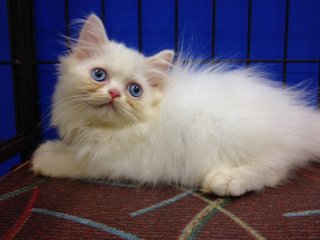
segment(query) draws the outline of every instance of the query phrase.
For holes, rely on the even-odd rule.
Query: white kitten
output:
[[[107,38],[102,22],[95,15],[91,15],[86,21],[76,46],[71,54],[61,58],[59,81],[55,90],[52,113],[52,124],[58,128],[61,137],[61,141],[49,141],[41,145],[33,157],[33,171],[51,177],[130,179],[154,184],[161,182],[180,184],[189,187],[200,186],[203,191],[224,195],[238,196],[248,191],[261,189],[265,186],[274,186],[284,179],[291,169],[320,156],[320,115],[299,99],[296,92],[282,89],[266,79],[262,75],[247,69],[229,70],[210,66],[202,67],[176,63],[172,65],[174,52],[165,50],[152,57],[147,57]]]

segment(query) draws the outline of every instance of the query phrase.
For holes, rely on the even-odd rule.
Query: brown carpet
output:
[[[108,181],[75,181],[38,177],[34,177],[26,165],[0,180],[0,239],[173,239],[320,239],[320,165],[314,165],[298,172],[290,181],[275,189],[270,188],[258,193],[250,193],[238,198],[218,198],[214,196],[204,196],[197,192],[189,191],[170,186],[144,187],[138,186],[133,183],[115,183]]]

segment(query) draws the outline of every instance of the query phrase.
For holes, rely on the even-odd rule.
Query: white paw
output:
[[[48,141],[40,146],[35,152],[33,156],[31,170],[36,174],[40,174],[46,176],[54,177],[58,175],[56,167],[57,169],[56,163],[58,159],[59,153],[57,150],[59,149],[60,144],[57,142]]]
[[[48,141],[40,146],[35,152],[33,156],[32,163],[32,169],[34,173],[39,174],[46,176],[52,177],[73,178],[81,178],[87,176],[86,169],[82,162],[77,162],[75,156],[75,150],[69,146],[60,141],[52,142],[54,141]]]
[[[34,174],[38,175],[49,176],[53,175],[50,172],[50,168],[47,168],[47,164],[43,163],[45,162],[43,161],[39,158],[33,158],[32,163],[31,169],[34,173]]]
[[[240,175],[238,170],[234,168],[217,168],[219,169],[212,170],[205,178],[205,179],[202,184],[202,191],[209,193],[213,192],[217,195],[222,196],[239,196],[245,193],[249,189],[246,189],[246,185]]]

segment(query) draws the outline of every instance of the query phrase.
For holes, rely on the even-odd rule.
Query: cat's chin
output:
[[[122,112],[121,112],[120,108],[117,104],[113,103],[103,103],[105,104],[94,105],[90,107],[90,110],[89,115],[91,115],[92,119],[91,123],[94,125],[113,127],[119,128],[120,127],[124,127],[132,124],[132,120],[131,122],[128,121],[129,117],[124,117]]]

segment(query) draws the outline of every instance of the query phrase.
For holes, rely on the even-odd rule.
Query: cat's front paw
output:
[[[68,156],[64,150],[65,146],[62,142],[58,141],[48,141],[40,146],[35,152],[33,156],[31,170],[36,174],[52,177],[66,177],[68,176],[67,172],[69,167],[66,163],[68,162]]]
[[[245,193],[249,189],[246,189],[244,181],[241,178],[235,168],[231,168],[223,167],[225,168],[220,168],[212,170],[205,178],[205,179],[202,184],[202,191],[208,193],[212,193],[212,192],[219,196],[239,196]]]
[[[82,178],[88,176],[85,166],[80,162],[76,161],[75,150],[61,141],[48,141],[40,146],[35,152],[33,156],[32,163],[32,171],[37,174],[51,177],[74,178]]]
[[[53,167],[54,169],[53,162],[54,161],[53,156],[55,155],[55,151],[58,143],[50,141],[43,144],[37,149],[33,155],[32,162],[32,166],[31,168],[34,173],[38,175],[50,176],[54,176]]]

